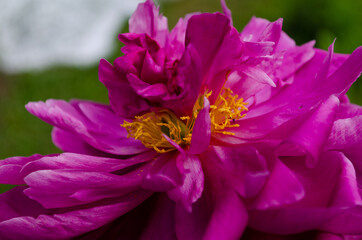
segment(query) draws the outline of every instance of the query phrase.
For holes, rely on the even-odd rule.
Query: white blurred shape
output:
[[[109,54],[117,37],[117,32],[136,8],[138,3],[142,0],[0,0],[0,65],[1,71],[12,73],[36,69],[41,69],[57,64],[82,66],[97,63],[99,59]]]

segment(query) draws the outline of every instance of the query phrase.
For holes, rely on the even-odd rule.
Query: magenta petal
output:
[[[273,50],[275,43],[271,42],[249,42],[245,41],[244,43],[245,51],[244,49],[245,53],[244,54],[252,57],[265,56],[270,54]]]
[[[193,45],[189,45],[186,49],[179,63],[177,69],[178,73],[175,77],[175,81],[170,81],[167,86],[172,89],[180,88],[181,94],[176,96],[171,96],[168,100],[165,105],[176,113],[180,115],[187,115],[191,114],[195,102],[199,96],[202,80],[201,60],[196,49],[195,49]]]
[[[96,156],[102,156],[106,157],[107,153],[98,150],[94,148],[85,141],[75,134],[73,134],[69,132],[56,127],[54,127],[52,131],[52,140],[55,145],[56,146],[60,149],[65,152],[77,153]]]
[[[248,221],[247,213],[242,200],[238,194],[232,189],[230,189],[230,185],[223,177],[221,170],[214,166],[213,162],[207,162],[211,158],[206,157],[201,160],[205,161],[205,187],[202,196],[192,205],[192,212],[188,211],[181,205],[176,205],[176,231],[178,239],[182,240],[191,239],[240,239],[244,229]]]
[[[203,83],[208,89],[216,93],[219,93],[226,79],[227,74],[240,59],[241,55],[241,41],[236,29],[230,26],[230,20],[220,13],[210,14],[205,13],[205,14],[196,15],[191,17],[188,23],[185,41],[186,46],[193,45],[200,57],[202,65],[201,67],[203,79]],[[217,94],[210,96],[210,102],[214,102],[217,97]]]
[[[244,27],[240,35],[243,40],[246,41],[250,41],[255,42],[259,41],[261,35],[270,22],[268,20],[260,18],[252,17],[248,24]]]
[[[22,170],[23,166],[30,162],[40,159],[45,156],[37,154],[36,154],[29,157],[13,157],[5,159],[0,161],[0,183],[3,184],[23,184],[25,183],[23,178],[26,177],[22,174],[20,174],[21,170]]]
[[[337,97],[333,95],[330,97],[315,110],[308,119],[304,120],[302,124],[298,128],[289,138],[282,142],[281,147],[280,145],[276,151],[279,156],[290,156],[303,155],[307,154],[307,164],[310,166],[314,166],[318,160],[320,154],[323,149],[323,146],[328,137],[339,105],[339,101]]]
[[[247,224],[248,219],[246,210],[241,200],[235,192],[226,192],[221,196],[217,196],[214,203],[210,202],[213,193],[209,196],[203,196],[199,201],[195,203],[192,212],[188,212],[180,206],[176,206],[176,231],[178,239],[182,240],[213,239],[215,240],[220,239],[239,239],[241,236]]]
[[[180,18],[175,26],[171,31],[168,36],[168,41],[166,47],[166,54],[172,61],[175,60],[181,59],[181,57],[185,49],[185,43],[184,45],[185,38],[186,28],[189,17],[189,15],[185,17],[185,19]]]
[[[276,43],[280,42],[279,41],[282,30],[281,31],[283,19],[280,18],[274,22],[269,23],[266,27],[262,33],[259,38],[259,41],[270,41]]]
[[[168,196],[188,211],[191,212],[192,210],[192,204],[197,201],[200,197],[203,191],[204,185],[204,175],[202,169],[200,160],[197,156],[193,155],[179,154],[176,160],[181,163],[183,168],[181,172],[182,172],[184,176],[184,180],[182,185],[172,190],[168,191]]]
[[[24,191],[26,195],[42,204],[46,208],[53,208],[66,207],[88,203],[107,198],[118,197],[139,189],[141,183],[142,177],[135,172],[125,175],[120,176],[107,173],[64,170],[40,170],[30,174],[24,179],[29,188]]]
[[[159,10],[154,4],[152,0],[147,0],[145,3],[139,4],[136,10],[131,17],[129,21],[129,31],[133,33],[146,33],[159,42],[161,46],[165,46],[166,37],[168,33],[168,27],[167,18],[159,14]]]
[[[220,172],[220,176],[222,176],[226,179],[228,185],[236,191],[242,196],[246,198],[255,197],[262,188],[269,174],[264,157],[254,148],[250,147],[213,147],[213,151],[208,152],[201,157],[208,163],[205,164],[210,164]]]
[[[177,186],[182,185],[183,179],[177,167],[176,160],[176,153],[166,153],[161,155],[156,159],[152,163],[149,169],[146,170],[145,176],[143,180],[142,187],[156,192],[162,192],[167,191]]]
[[[304,191],[303,187],[292,171],[286,166],[281,161],[277,160],[264,187],[253,203],[253,207],[257,209],[267,209],[280,206],[286,205],[298,201],[304,197]]]
[[[27,110],[41,119],[53,125],[76,135],[93,147],[101,151],[113,154],[125,155],[138,153],[146,150],[142,143],[131,138],[127,138],[127,133],[126,129],[120,126],[123,122],[124,119],[115,115],[108,106],[84,101],[73,101],[69,103],[59,100],[49,100],[45,102],[31,102],[26,105]]]
[[[0,223],[0,235],[5,239],[13,240],[20,239],[36,240],[57,239],[69,239],[90,231],[94,230],[110,222],[129,211],[138,205],[148,197],[150,196],[150,193],[145,191],[138,191],[115,200],[99,202],[97,206],[90,206],[87,208],[75,210],[71,210],[66,212],[52,215],[40,215],[37,217],[24,216],[16,217]]]
[[[327,78],[325,82],[328,83],[328,87],[322,92],[331,91],[335,92],[341,95],[345,94],[354,81],[359,77],[362,71],[362,47],[358,47],[349,57],[331,76]],[[343,81],[339,80],[341,79],[346,79]]]
[[[316,76],[316,81],[322,81],[327,78],[328,74],[332,59],[334,48],[335,39],[331,45],[330,45],[328,49],[328,53],[323,62],[323,63]]]
[[[343,151],[346,155],[353,163],[355,167],[362,170],[362,163],[360,163],[360,156],[362,137],[362,115],[358,115],[354,117],[349,117],[341,119],[336,120],[333,125],[327,144],[325,146],[326,150],[334,150]]]
[[[269,85],[273,87],[277,87],[276,86],[274,82],[265,72],[260,69],[248,66],[244,69],[241,71],[249,77],[253,79],[254,81]],[[244,96],[243,94],[242,96]]]
[[[108,172],[114,172],[119,171],[125,169],[132,169],[132,167],[150,161],[159,154],[154,151],[150,151],[143,153],[127,159],[122,159],[101,157],[93,156],[71,153],[64,153],[57,156],[45,156],[38,160],[30,162],[23,167],[21,173],[26,175],[39,170],[60,169],[66,169],[78,171]]]
[[[153,100],[153,99],[157,100],[167,95],[168,94],[168,90],[165,84],[161,83],[157,83],[159,84],[154,84],[137,92],[138,94],[146,99]]]
[[[199,154],[205,151],[208,147],[210,143],[211,133],[211,123],[210,116],[209,112],[210,104],[207,98],[205,96],[204,98],[204,105],[202,109],[200,111],[196,119],[194,124],[190,147],[189,152],[191,154]]]
[[[304,197],[297,202],[287,205],[283,207],[265,210],[255,210],[249,211],[250,215],[250,219],[249,226],[258,230],[278,234],[292,234],[315,229],[320,229],[323,225],[328,231],[337,232],[348,232],[340,229],[350,229],[348,230],[360,234],[361,230],[360,225],[361,219],[359,218],[360,214],[358,209],[361,205],[361,198],[359,195],[355,174],[352,164],[341,153],[335,152],[328,152],[323,155],[315,168],[310,168],[306,167],[302,159],[287,159],[283,160],[288,164],[289,169],[294,173],[304,190]],[[344,224],[338,221],[351,217],[351,224]],[[332,225],[328,224],[329,221],[333,221],[333,219],[340,224]],[[281,184],[278,188],[283,187]],[[341,218],[337,217],[339,214]]]
[[[145,100],[140,97],[135,93],[126,80],[121,78],[117,72],[110,63],[103,59],[99,63],[99,78],[102,83],[107,87],[109,93],[109,97],[110,103],[114,111],[119,115],[123,117],[128,117],[130,118],[139,113],[148,109],[149,107]]]
[[[339,234],[333,234],[328,232],[316,231],[310,231],[304,232],[297,234],[282,235],[276,234],[271,234],[263,232],[261,232],[248,228],[241,239],[242,240],[305,240],[309,239],[318,240],[350,240]],[[354,239],[349,239],[352,240]]]
[[[45,214],[49,211],[45,209],[38,203],[30,199],[25,195],[24,196],[23,190],[27,188],[18,186],[4,193],[0,194],[0,209],[1,213],[0,218],[0,222],[8,220],[14,218],[28,216],[32,217],[36,217],[41,214]],[[1,226],[0,229],[1,232]]]
[[[303,161],[303,158],[285,158],[284,161],[288,166],[296,175],[298,179],[303,186],[305,193],[304,198],[295,205],[302,206],[306,208],[321,208],[325,207],[342,208],[349,208],[361,204],[361,199],[357,185],[356,174],[352,164],[342,153],[330,151],[322,154],[317,164],[312,168],[307,167]]]
[[[175,226],[175,203],[168,198],[166,194],[160,194],[159,199],[158,197],[157,202],[152,209],[152,214],[149,219],[147,225],[143,231],[142,235],[139,239],[146,240],[159,240],[161,236],[166,240],[171,240],[176,239]]]
[[[282,64],[280,68],[276,69],[276,76],[280,78],[281,79],[285,79],[292,76],[294,81],[294,77],[293,74],[301,67],[313,57],[315,52],[313,48],[315,41],[311,41],[301,46],[297,46],[286,50],[286,52],[284,55]]]
[[[243,232],[248,222],[248,215],[244,205],[239,196],[236,193],[230,192],[221,197],[220,202],[216,202],[215,207],[203,239],[213,240],[224,239],[239,239]]]
[[[327,231],[329,231],[353,235],[362,235],[361,223],[362,221],[362,207],[360,206],[354,208],[347,210],[346,210],[334,217],[329,221],[320,226],[320,229]]]
[[[230,20],[230,25],[233,25],[232,20],[232,15],[231,11],[227,6],[225,0],[221,0],[221,3],[224,15]]]

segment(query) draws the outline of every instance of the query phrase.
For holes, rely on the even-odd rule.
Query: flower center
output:
[[[136,116],[132,122],[125,121],[121,126],[127,129],[128,136],[141,141],[147,148],[154,148],[157,152],[162,153],[172,151],[176,148],[166,139],[165,135],[177,144],[181,146],[186,146],[190,144],[195,121],[199,112],[203,107],[203,102],[204,96],[208,98],[211,96],[212,92],[207,92],[198,98],[193,108],[193,112],[192,116],[183,116],[178,118],[174,113],[167,109],[163,109],[156,112],[150,112],[140,116]],[[226,128],[238,127],[239,125],[234,122],[244,117],[243,112],[248,110],[244,101],[235,94],[228,88],[224,88],[216,100],[214,104],[210,106],[211,132],[214,133],[219,133],[227,135],[235,135],[231,132],[225,131]]]

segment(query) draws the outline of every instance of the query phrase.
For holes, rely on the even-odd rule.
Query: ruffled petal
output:
[[[176,159],[177,153],[170,152],[172,153],[167,153],[160,155],[157,159],[153,160],[152,164],[146,171],[145,176],[143,180],[142,187],[156,192],[164,192],[183,184],[183,178],[177,166]]]
[[[40,204],[35,201],[30,199],[25,195],[23,194],[23,190],[27,188],[25,187],[18,186],[4,193],[0,194],[0,209],[1,213],[0,218],[0,223],[7,220],[14,218],[27,216],[30,217],[36,217],[42,214],[46,214],[50,211],[43,208]]]
[[[136,10],[131,17],[129,21],[129,31],[132,33],[145,33],[155,39],[159,42],[161,46],[165,46],[166,39],[168,32],[168,27],[167,18],[159,14],[159,9],[154,4],[152,0],[147,0],[145,3],[139,4]]]
[[[332,95],[323,103],[316,110],[311,113],[311,116],[304,120],[292,134],[285,140],[281,144],[276,150],[277,154],[280,156],[288,156],[307,155],[307,165],[311,166],[315,166],[323,149],[323,147],[327,139],[333,124],[334,119],[339,105],[339,101],[338,98]]]
[[[199,96],[200,90],[201,90],[202,78],[201,60],[199,55],[197,51],[193,45],[188,45],[184,53],[177,66],[177,70],[178,74],[168,83],[168,87],[176,91],[180,91],[180,94],[167,97],[163,105],[174,111],[177,115],[188,115],[192,114],[194,104]]]
[[[67,211],[51,214],[41,214],[37,217],[27,216],[21,213],[19,217],[15,217],[5,221],[0,222],[0,236],[4,239],[15,240],[19,239],[30,240],[63,239],[69,239],[96,229],[111,222],[118,217],[126,213],[138,205],[143,201],[150,196],[149,192],[143,190],[141,191],[133,192],[120,198],[101,201],[94,205],[85,206],[79,209],[70,209]]]
[[[213,166],[219,173],[219,175],[225,178],[225,184],[227,184],[229,188],[232,188],[242,196],[246,198],[251,198],[256,196],[262,188],[269,174],[266,164],[265,158],[253,147],[217,147],[215,146],[209,151],[203,154],[201,158],[205,159],[205,163]]]
[[[209,112],[210,106],[208,99],[204,96],[204,104],[203,108],[199,112],[194,124],[189,153],[192,154],[199,154],[205,151],[208,147],[210,143],[211,133],[211,123],[210,116]]]
[[[197,15],[191,17],[188,23],[185,42],[186,46],[193,45],[201,59],[202,67],[201,65],[203,80],[203,84],[208,90],[212,90],[214,93],[219,93],[226,79],[225,78],[228,72],[231,70],[232,66],[236,64],[241,55],[241,42],[236,29],[230,26],[230,20],[220,13],[210,14],[206,13]],[[216,99],[218,94],[215,94],[209,97],[212,104]]]
[[[325,150],[336,150],[344,152],[349,159],[351,159],[356,167],[362,171],[362,163],[360,163],[360,159],[362,159],[361,149],[362,143],[362,131],[361,133],[362,125],[362,115],[356,115],[358,116],[344,118],[336,120],[333,124],[327,143],[325,146]]]
[[[24,175],[20,174],[21,170],[22,170],[23,166],[30,162],[40,159],[44,156],[42,155],[36,154],[29,157],[13,157],[5,159],[0,161],[0,183],[3,184],[24,184]]]
[[[25,181],[29,188],[24,191],[26,195],[40,203],[46,208],[61,208],[85,204],[104,199],[118,197],[129,193],[135,191],[140,187],[142,178],[138,171],[134,171],[128,174],[120,176],[107,173],[80,171],[62,170],[40,170],[27,175]]]
[[[179,205],[176,206],[176,231],[178,239],[182,240],[191,239],[238,239],[242,236],[243,231],[247,224],[248,220],[246,209],[239,195],[228,185],[220,174],[220,170],[214,167],[212,164],[208,165],[207,158],[204,158],[204,162],[206,178],[205,183],[205,188],[201,197],[192,205],[192,212],[187,211],[183,206]]]
[[[85,141],[75,134],[71,133],[71,132],[60,129],[61,128],[54,127],[51,134],[53,143],[56,146],[63,151],[66,152],[76,153],[97,156],[109,157],[114,156],[114,155],[106,153],[102,151],[98,150],[90,145]]]
[[[285,164],[278,160],[277,159],[272,170],[270,170],[270,175],[261,191],[253,202],[250,206],[250,208],[260,209],[260,212],[267,212],[267,209],[281,207],[289,204],[294,203],[300,200],[304,197],[305,193],[303,186],[300,182],[296,176]]]
[[[348,218],[351,212],[356,212],[354,216],[358,216],[358,209],[361,204],[361,198],[358,191],[355,172],[351,163],[343,154],[336,152],[328,152],[323,155],[315,168],[310,168],[306,167],[302,159],[294,158],[284,159],[285,163],[303,188],[304,195],[296,202],[277,208],[265,210],[253,210],[249,211],[250,220],[248,226],[260,231],[276,234],[293,234],[316,229],[325,229],[320,226],[330,226],[327,231],[337,232],[337,225],[332,225],[326,224],[340,214],[343,217]],[[360,225],[349,225],[341,224],[341,226],[350,226],[351,232],[354,228],[355,233],[361,230]],[[285,186],[274,184],[279,189]],[[289,182],[285,181],[284,185]],[[360,223],[360,219],[354,218],[358,220]]]
[[[149,108],[148,104],[141,97],[136,94],[127,81],[125,76],[120,75],[113,67],[110,63],[103,59],[99,63],[99,80],[107,87],[109,96],[109,100],[112,108],[118,115],[127,118],[132,118],[137,114],[144,111],[148,110]]]
[[[113,154],[126,155],[133,154],[145,151],[146,149],[140,142],[131,138],[127,138],[127,130],[119,125],[123,124],[124,118],[118,117],[110,110],[108,106],[84,101],[74,101],[70,103],[59,100],[49,100],[45,102],[32,102],[27,104],[26,107],[29,112],[52,125],[76,135],[93,147],[102,151]]]
[[[201,165],[200,159],[195,155],[179,154],[176,161],[178,162],[179,168],[184,177],[183,184],[169,191],[168,192],[168,196],[175,201],[187,211],[191,212],[193,203],[195,203],[200,197],[203,191],[204,185],[204,176]]]

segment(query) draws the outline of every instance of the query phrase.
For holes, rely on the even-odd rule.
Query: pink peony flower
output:
[[[130,33],[120,34],[119,38],[125,45],[122,49],[124,55],[116,59],[113,65],[104,60],[99,61],[99,79],[108,88],[110,106],[81,100],[70,101],[54,100],[30,103],[25,107],[34,115],[54,126],[52,134],[53,142],[65,153],[53,155],[8,158],[0,162],[0,183],[20,185],[0,195],[0,239],[9,239],[254,239],[359,239],[362,235],[362,153],[362,108],[349,103],[346,92],[362,71],[362,48],[358,48],[350,55],[335,54],[331,45],[328,52],[313,48],[314,41],[299,46],[281,30],[282,19],[272,22],[254,17],[240,34],[231,24],[231,14],[222,0],[224,13],[191,14],[179,21],[173,30],[169,31],[166,20],[150,0],[137,7],[130,21]]]

